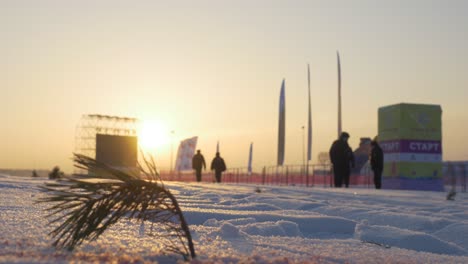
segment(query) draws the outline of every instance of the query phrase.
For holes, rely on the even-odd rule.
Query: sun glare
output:
[[[162,124],[155,121],[144,121],[139,125],[138,134],[138,138],[139,146],[143,149],[148,151],[153,150],[166,144],[169,143],[169,135],[168,131]]]

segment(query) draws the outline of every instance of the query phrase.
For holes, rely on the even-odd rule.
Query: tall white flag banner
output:
[[[251,143],[250,146],[249,152],[248,167],[248,172],[249,174],[252,173],[252,164],[253,148],[253,143]]]
[[[181,141],[178,149],[176,162],[175,169],[177,171],[183,171],[192,170],[192,159],[195,152],[198,137],[196,135],[195,137],[189,138],[182,141]]]
[[[279,118],[278,139],[278,147],[277,160],[277,164],[278,166],[282,166],[284,162],[285,148],[285,80],[283,79],[281,87],[280,95],[279,108]]]
[[[342,130],[342,116],[341,109],[342,111],[341,98],[341,66],[339,53],[337,50],[337,57],[338,75],[338,138],[340,137]]]

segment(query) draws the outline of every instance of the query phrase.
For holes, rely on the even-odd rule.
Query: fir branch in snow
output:
[[[158,230],[165,230],[165,232],[151,233],[149,235],[167,242],[167,250],[180,254],[186,259],[195,258],[195,252],[189,228],[176,199],[170,191],[166,189],[160,179],[153,159],[149,160],[144,159],[147,170],[139,165],[140,172],[149,178],[146,180],[140,179],[138,175],[126,172],[110,167],[84,155],[74,154],[75,167],[95,172],[97,178],[102,177],[106,179],[88,179],[66,178],[54,183],[49,183],[41,188],[49,194],[37,202],[53,204],[47,209],[49,213],[50,223],[60,223],[50,234],[55,238],[53,245],[58,248],[65,248],[72,250],[86,240],[90,241],[95,240],[108,228],[123,218],[133,218],[139,220],[141,224],[150,223]]]

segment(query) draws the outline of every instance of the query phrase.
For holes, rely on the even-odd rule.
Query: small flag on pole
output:
[[[248,167],[248,173],[251,174],[252,172],[252,164],[253,148],[253,143],[251,143],[250,146],[249,152]]]

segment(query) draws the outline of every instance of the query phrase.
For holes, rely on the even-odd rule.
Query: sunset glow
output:
[[[138,5],[130,1],[44,1],[0,1],[0,26],[2,34],[0,70],[0,121],[2,125],[0,148],[0,168],[49,169],[57,165],[69,173],[75,169],[70,157],[77,147],[75,129],[82,115],[94,114],[136,118],[145,121],[138,133],[141,149],[155,155],[161,168],[168,168],[175,162],[180,141],[197,136],[197,147],[208,157],[214,157],[217,143],[221,144],[221,153],[230,167],[247,167],[250,142],[254,143],[253,171],[261,171],[262,167],[277,164],[279,96],[283,78],[285,82],[285,126],[284,165],[303,164],[304,132],[308,132],[308,87],[310,82],[311,136],[311,164],[317,163],[320,152],[327,152],[338,134],[338,82],[337,51],[340,57],[341,130],[350,133],[349,145],[353,149],[359,148],[361,138],[374,138],[378,133],[378,108],[401,103],[441,105],[442,111],[442,160],[468,160],[468,149],[460,144],[468,125],[466,106],[468,80],[465,73],[468,68],[468,38],[464,27],[468,22],[468,1],[380,1],[270,1],[138,1]]]
[[[142,121],[138,128],[138,143],[140,148],[147,151],[151,151],[159,147],[161,147],[169,143],[170,139],[168,131],[162,123],[152,120],[147,121]]]

